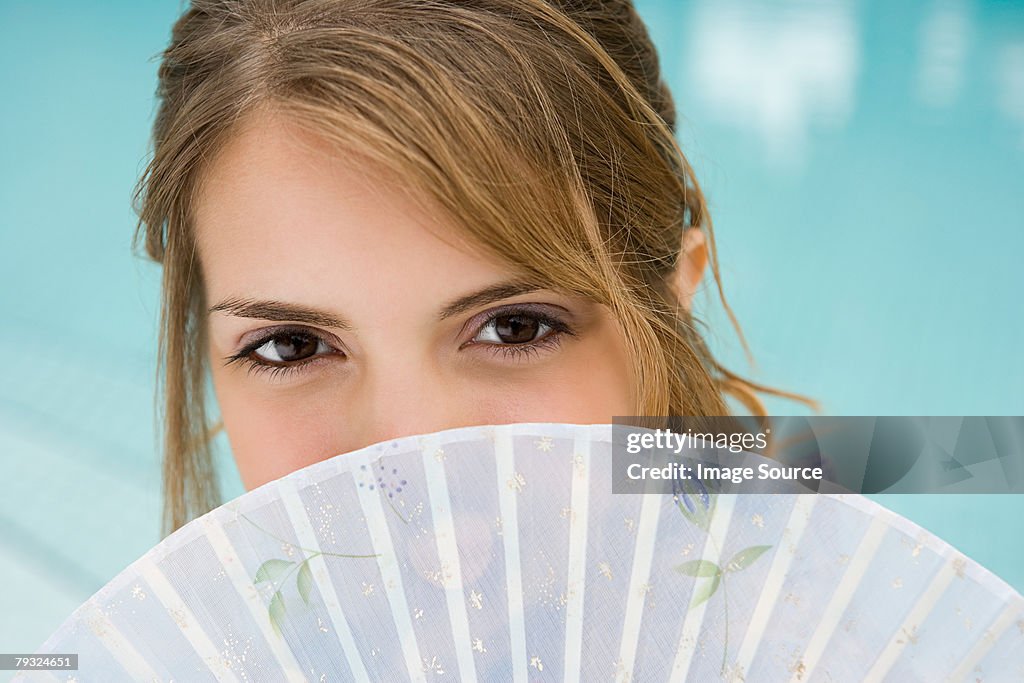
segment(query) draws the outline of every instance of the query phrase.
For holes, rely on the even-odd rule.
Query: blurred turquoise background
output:
[[[640,0],[680,110],[680,138],[711,201],[727,294],[759,363],[751,369],[710,290],[697,306],[713,330],[712,346],[730,366],[768,384],[810,394],[823,402],[826,413],[841,415],[1024,415],[1024,317],[1020,300],[1024,290],[1024,3],[936,0],[921,2],[692,2]],[[177,0],[97,3],[0,0],[0,325],[0,474],[5,484],[0,505],[0,652],[31,652],[85,599],[159,540],[160,480],[154,428],[153,399],[159,270],[129,253],[134,221],[129,195],[146,159],[159,53],[182,6]],[[996,496],[875,496],[1024,591],[1024,497]],[[222,463],[225,499],[243,492],[226,449]],[[805,412],[790,402],[769,403],[778,414]]]

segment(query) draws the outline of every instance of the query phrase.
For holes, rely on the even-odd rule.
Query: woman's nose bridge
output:
[[[360,442],[365,445],[400,437],[440,430],[454,425],[451,421],[455,416],[451,414],[453,402],[449,391],[444,391],[439,372],[425,364],[405,363],[401,365],[392,365],[366,374],[362,405],[355,407],[359,414]]]

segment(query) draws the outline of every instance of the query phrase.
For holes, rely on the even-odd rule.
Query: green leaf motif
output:
[[[701,559],[689,561],[675,567],[676,571],[689,576],[698,577],[714,577],[720,575],[722,570],[715,563]]]
[[[278,636],[282,635],[281,629],[285,616],[285,606],[280,591],[276,591],[273,596],[268,608],[269,616],[272,625]]]
[[[681,501],[677,499],[675,504],[686,519],[695,525],[702,528],[701,521],[695,513],[688,510]]]
[[[763,554],[773,546],[768,545],[761,545],[757,546],[750,546],[736,553],[726,565],[726,571],[735,572],[743,569],[749,566],[759,558]]]
[[[309,597],[313,582],[312,574],[307,560],[302,563],[297,576],[297,584],[298,590],[305,604],[309,605]]]
[[[278,559],[271,559],[264,562],[257,571],[255,579],[255,583],[267,581],[275,581],[285,571],[295,563],[295,562]]]
[[[721,581],[722,574],[717,572],[711,580],[704,583],[695,593],[692,601],[690,607],[695,608],[710,598],[716,591]]]

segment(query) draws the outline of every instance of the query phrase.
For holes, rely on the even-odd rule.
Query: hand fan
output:
[[[117,576],[72,614],[40,648],[38,654],[79,654],[78,671],[22,672],[16,681],[423,681],[1024,681],[1024,598],[1001,580],[925,530],[856,493],[719,494],[698,482],[671,494],[614,494],[611,488],[613,425],[519,424],[460,428],[385,442],[317,463],[243,495],[180,528]]]

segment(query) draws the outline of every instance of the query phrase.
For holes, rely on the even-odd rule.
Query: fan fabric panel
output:
[[[39,648],[39,653],[80,653],[78,672],[25,672],[16,681],[245,681],[686,681],[1009,681],[1024,680],[1024,599],[1005,583],[922,528],[856,494],[612,495],[611,425],[521,424],[464,428],[386,442],[321,462],[245,494],[180,529],[106,585]]]

